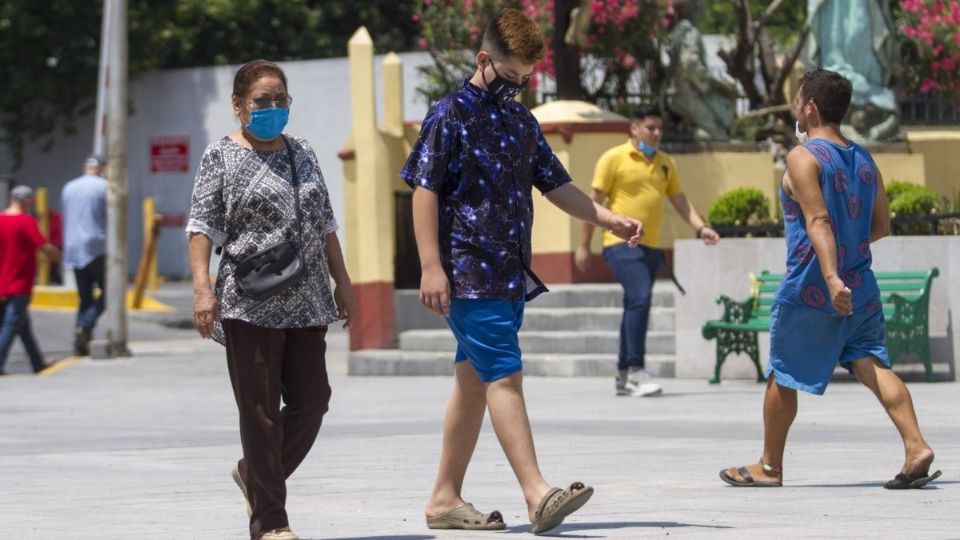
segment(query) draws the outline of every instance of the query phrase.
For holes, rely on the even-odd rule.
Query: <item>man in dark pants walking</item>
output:
[[[101,156],[93,155],[85,161],[84,175],[69,182],[64,186],[61,197],[61,205],[63,210],[65,251],[64,260],[66,266],[73,268],[80,302],[75,327],[74,353],[78,355],[89,355],[89,344],[97,320],[104,310],[105,294],[106,208],[107,180],[101,176],[105,163]],[[102,292],[98,298],[94,298],[95,286]]]
[[[663,132],[662,112],[654,105],[640,105],[631,112],[630,139],[604,153],[596,164],[591,197],[599,204],[606,204],[613,212],[632,217],[644,223],[646,233],[640,245],[634,250],[608,231],[603,234],[603,256],[609,268],[624,288],[624,312],[620,329],[620,344],[615,392],[619,396],[653,396],[662,393],[660,385],[654,382],[645,367],[646,341],[654,282],[664,257],[660,240],[660,231],[663,220],[663,200],[668,199],[676,211],[696,232],[696,236],[709,245],[715,244],[720,237],[704,220],[683,192],[674,158],[659,148]],[[590,248],[594,225],[585,222],[582,226],[581,243],[575,254],[575,264],[584,272],[590,264]]]

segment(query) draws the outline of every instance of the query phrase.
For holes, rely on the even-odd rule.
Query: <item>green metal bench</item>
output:
[[[939,275],[938,267],[925,271],[893,272],[874,272],[881,292],[886,333],[886,342],[891,359],[894,363],[902,353],[915,353],[923,363],[928,381],[934,381],[929,344],[929,306],[930,290],[933,278]],[[757,274],[749,274],[753,284],[751,296],[740,303],[724,295],[718,297],[715,303],[723,305],[722,319],[707,321],[702,328],[702,335],[707,340],[716,339],[716,362],[714,374],[709,383],[720,383],[721,367],[730,353],[743,353],[750,357],[756,367],[758,383],[765,380],[759,354],[758,332],[769,331],[771,306],[784,274],[774,274],[765,270]]]

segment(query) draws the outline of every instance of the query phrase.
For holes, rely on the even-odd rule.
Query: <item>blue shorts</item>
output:
[[[891,364],[885,343],[885,328],[882,310],[867,314],[858,314],[842,317],[800,306],[776,303],[772,306],[770,333],[771,345],[770,360],[766,370],[766,375],[775,374],[776,382],[782,386],[819,395],[824,393],[838,363],[850,371],[854,361],[873,356],[885,367],[889,368]]]
[[[522,370],[518,333],[523,320],[524,302],[499,299],[453,299],[450,306],[450,312],[446,320],[457,341],[458,345],[454,362],[469,360],[483,382],[488,383],[506,377]]]

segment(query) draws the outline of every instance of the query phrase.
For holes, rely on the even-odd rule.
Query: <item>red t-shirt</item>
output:
[[[51,210],[49,213],[49,239],[51,244],[61,250],[63,249],[63,231],[62,216],[60,212]]]
[[[36,269],[36,252],[39,247],[46,243],[34,218],[28,214],[6,214],[0,213],[0,297],[19,295],[31,295]]]

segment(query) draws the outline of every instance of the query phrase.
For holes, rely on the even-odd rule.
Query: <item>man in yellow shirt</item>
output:
[[[697,231],[697,236],[710,246],[720,240],[716,231],[709,227],[683,193],[673,157],[658,149],[662,135],[663,123],[660,109],[653,105],[640,105],[631,112],[630,140],[605,152],[598,161],[592,185],[592,198],[602,205],[607,199],[610,211],[637,219],[644,223],[646,233],[638,248],[628,249],[624,241],[608,232],[604,232],[603,255],[609,267],[624,289],[624,314],[621,322],[616,395],[621,396],[650,396],[660,394],[662,390],[645,369],[645,345],[651,302],[653,284],[663,261],[663,253],[660,248],[660,231],[663,219],[663,198],[667,197],[681,217]],[[591,237],[595,226],[584,223],[580,245],[575,254],[575,263],[582,272],[589,267]]]

